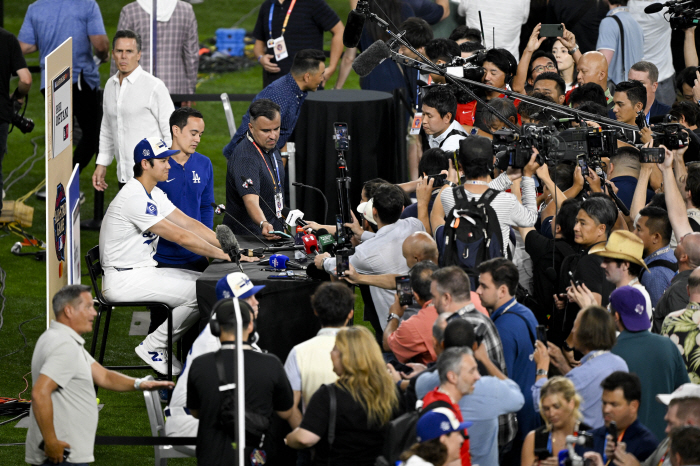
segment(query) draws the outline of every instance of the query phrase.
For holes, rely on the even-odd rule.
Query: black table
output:
[[[337,206],[336,178],[338,174],[333,122],[344,122],[348,124],[350,148],[345,155],[349,176],[351,177],[350,202],[353,209],[360,203],[361,191],[364,182],[377,177],[383,178],[393,183],[404,181],[407,171],[405,140],[404,111],[400,100],[385,92],[358,90],[327,90],[309,94],[303,105],[295,128],[296,160],[296,181],[316,187],[324,191],[328,199],[328,222],[334,225]],[[323,223],[324,204],[318,192],[298,187],[297,192],[297,207],[305,213],[305,218]]]
[[[283,363],[293,346],[314,337],[320,328],[320,323],[313,313],[310,302],[310,297],[319,285],[321,281],[267,279],[273,272],[261,271],[262,265],[244,262],[241,267],[255,285],[266,285],[256,296],[260,303],[257,324],[257,330],[260,336],[259,346],[280,358]],[[216,282],[227,274],[240,271],[234,263],[224,262],[213,262],[197,280],[196,291],[200,314],[209,316],[216,301]],[[253,238],[236,236],[242,248],[253,248],[263,246]],[[292,258],[294,253],[291,251],[284,254]],[[269,253],[264,256],[269,259]]]

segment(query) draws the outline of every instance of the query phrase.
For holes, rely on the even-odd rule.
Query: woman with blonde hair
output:
[[[574,386],[573,382],[566,377],[558,376],[550,379],[543,385],[540,392],[539,409],[546,424],[529,433],[525,438],[521,454],[521,466],[558,466],[558,453],[566,448],[565,436],[582,431],[591,431],[590,427],[581,421],[582,416],[579,410],[582,401]],[[583,454],[582,450],[576,453]]]
[[[370,331],[362,326],[345,327],[337,333],[335,345],[330,354],[334,371],[339,377],[336,383],[321,386],[311,398],[300,426],[286,436],[285,442],[292,448],[301,449],[316,446],[312,465],[319,466],[331,465],[338,466],[372,466],[383,447],[385,426],[398,412],[399,403],[396,388],[387,370],[379,347]],[[330,443],[328,436],[333,398],[335,402],[334,442]]]

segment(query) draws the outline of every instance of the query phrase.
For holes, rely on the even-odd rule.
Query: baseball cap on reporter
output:
[[[217,300],[235,297],[242,299],[248,298],[254,295],[264,288],[265,285],[254,286],[252,282],[246,274],[241,272],[235,272],[227,275],[222,278],[217,282],[216,289]]]
[[[142,160],[153,159],[157,159],[169,157],[180,152],[179,150],[170,150],[165,142],[161,139],[152,137],[153,138],[144,138],[137,144],[134,150],[134,162],[139,164]]]
[[[416,426],[417,441],[422,443],[456,431],[461,431],[470,427],[473,423],[468,421],[460,423],[453,412],[448,408],[441,407],[429,411],[421,416]]]

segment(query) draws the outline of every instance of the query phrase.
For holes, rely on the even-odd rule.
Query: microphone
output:
[[[648,6],[644,9],[644,13],[651,14],[656,13],[660,11],[665,7],[671,7],[694,3],[694,0],[672,0],[663,4],[659,3],[655,3]]]
[[[259,256],[267,252],[293,251],[296,250],[304,250],[304,245],[288,245],[286,246],[270,246],[262,248],[255,248],[241,249],[240,252],[243,255],[251,257]]]
[[[352,65],[353,70],[360,76],[364,77],[370,74],[371,71],[387,58],[391,57],[391,50],[384,41],[379,40],[375,42],[363,52],[357,56]]]
[[[267,247],[267,243],[265,242],[257,235],[250,230],[237,219],[227,212],[224,204],[216,205],[215,203],[211,203],[211,205],[214,209],[214,211],[218,216],[223,214],[227,216],[236,222],[240,226],[246,230],[266,247]]]
[[[322,197],[323,197],[325,210],[324,211],[324,223],[327,222],[328,202],[326,197],[323,191],[318,188],[298,182],[293,182],[292,185],[296,187],[301,187],[311,189],[316,191],[320,193]]]
[[[270,266],[276,269],[287,269],[287,262],[289,261],[289,257],[285,255],[279,254],[275,254],[269,257],[269,263]]]
[[[366,15],[362,12],[367,10],[369,6],[367,0],[359,0],[356,9],[350,11],[347,20],[343,35],[343,43],[346,48],[354,48],[358,46],[363,30],[364,24],[366,20]]]
[[[318,241],[316,237],[310,234],[305,234],[307,235],[302,236],[303,244],[306,254],[312,254],[319,255],[318,248]]]
[[[270,211],[272,213],[273,219],[278,217],[277,216],[276,211],[270,207],[254,186],[252,180],[248,179],[241,175],[239,179],[243,182],[243,186],[247,189],[249,188],[253,190],[267,207]]]
[[[229,227],[225,225],[219,225],[216,229],[216,236],[221,246],[222,250],[228,254],[232,262],[237,264],[240,271],[243,272],[240,262],[239,251],[239,244],[235,236]]]
[[[316,235],[318,239],[318,245],[321,252],[328,252],[332,255],[336,254],[335,253],[336,242],[334,237],[329,233],[327,229],[322,228],[317,231]]]

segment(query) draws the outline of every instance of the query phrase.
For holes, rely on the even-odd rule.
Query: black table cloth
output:
[[[379,177],[394,183],[403,181],[407,172],[405,141],[406,131],[401,100],[385,92],[357,90],[327,90],[309,94],[303,105],[295,130],[296,156],[296,181],[320,188],[328,198],[328,222],[333,225],[338,208],[336,181],[338,175],[333,122],[343,122],[348,124],[349,142],[350,148],[345,154],[348,169],[347,174],[351,179],[350,206],[354,210],[360,202],[362,185],[366,181]],[[323,223],[324,205],[319,193],[309,189],[297,188],[297,207],[305,213],[305,218]]]

